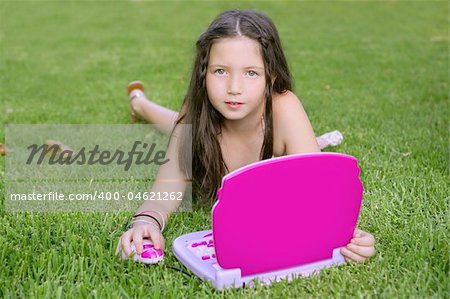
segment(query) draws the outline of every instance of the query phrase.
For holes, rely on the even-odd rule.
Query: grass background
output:
[[[296,84],[296,93],[302,100],[317,134],[336,129],[344,133],[345,139],[342,145],[331,150],[356,156],[361,164],[365,195],[359,227],[374,234],[377,240],[377,255],[363,265],[348,265],[324,271],[318,276],[265,287],[218,292],[206,284],[199,284],[197,279],[173,270],[169,266],[181,267],[170,250],[173,239],[182,234],[210,227],[209,208],[174,215],[166,233],[166,257],[163,263],[151,267],[127,261],[119,262],[112,254],[130,213],[22,213],[10,214],[0,207],[0,297],[88,297],[92,298],[141,297],[262,297],[266,298],[329,297],[436,297],[449,297],[449,228],[448,224],[449,178],[449,30],[449,2],[401,1],[371,2],[186,2],[96,1],[92,2],[2,1],[0,5],[0,76],[1,80],[0,107],[0,142],[4,142],[4,125],[9,124],[118,124],[129,123],[125,85],[132,80],[139,79],[144,81],[152,99],[173,109],[178,109],[187,86],[196,38],[219,12],[229,8],[255,8],[267,13],[275,22],[280,33]],[[0,157],[0,199],[4,201],[5,186],[4,157]],[[281,247],[284,240],[269,240]]]

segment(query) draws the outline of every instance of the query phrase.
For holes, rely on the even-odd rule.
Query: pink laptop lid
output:
[[[220,266],[225,269],[240,268],[243,276],[282,269],[331,258],[333,249],[344,246],[350,241],[357,223],[364,188],[359,178],[360,171],[355,157],[334,153],[314,153],[287,156],[261,161],[232,172],[223,178],[221,187],[218,191],[218,199],[212,210],[213,233],[217,260]]]

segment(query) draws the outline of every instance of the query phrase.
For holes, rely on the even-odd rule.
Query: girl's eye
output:
[[[256,77],[259,75],[254,71],[248,71],[247,74],[249,77],[254,78],[252,77]]]
[[[225,74],[225,70],[223,69],[219,69],[215,70],[215,73],[219,75],[224,75]]]

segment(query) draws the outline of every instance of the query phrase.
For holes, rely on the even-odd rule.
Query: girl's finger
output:
[[[160,232],[150,228],[150,236],[152,241],[155,248],[155,249],[159,249],[164,250],[164,245],[161,236],[162,236]]]
[[[370,233],[364,232],[363,231],[360,235],[360,237],[356,237],[352,238],[350,242],[357,245],[364,246],[374,246],[375,241],[374,237]]]
[[[131,244],[132,236],[130,231],[126,231],[121,238],[122,244],[122,249],[126,256],[128,257],[131,252]]]
[[[133,240],[135,247],[136,252],[138,255],[142,254],[143,248],[142,241],[144,237],[144,233],[145,231],[143,228],[143,226],[139,226],[133,229]]]
[[[345,247],[342,247],[341,250],[341,254],[345,257],[346,261],[351,261],[359,263],[361,263],[365,261],[365,258],[351,251]]]
[[[349,250],[359,255],[360,256],[367,258],[373,256],[375,253],[375,248],[372,246],[359,246],[351,243],[346,246],[348,250]]]
[[[357,238],[361,237],[361,236],[363,232],[363,231],[357,228],[356,228],[354,232],[353,238]]]

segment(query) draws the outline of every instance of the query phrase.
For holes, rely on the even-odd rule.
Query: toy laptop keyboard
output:
[[[230,173],[223,178],[222,184],[217,193],[217,200],[212,210],[212,230],[191,233],[178,237],[173,244],[173,250],[176,257],[200,278],[209,280],[218,289],[233,287],[240,287],[258,282],[269,284],[274,281],[309,275],[321,269],[346,262],[338,250],[349,242],[356,226],[361,204],[363,189],[359,176],[360,171],[355,157],[334,153],[312,153],[286,156],[258,162],[244,167]]]

